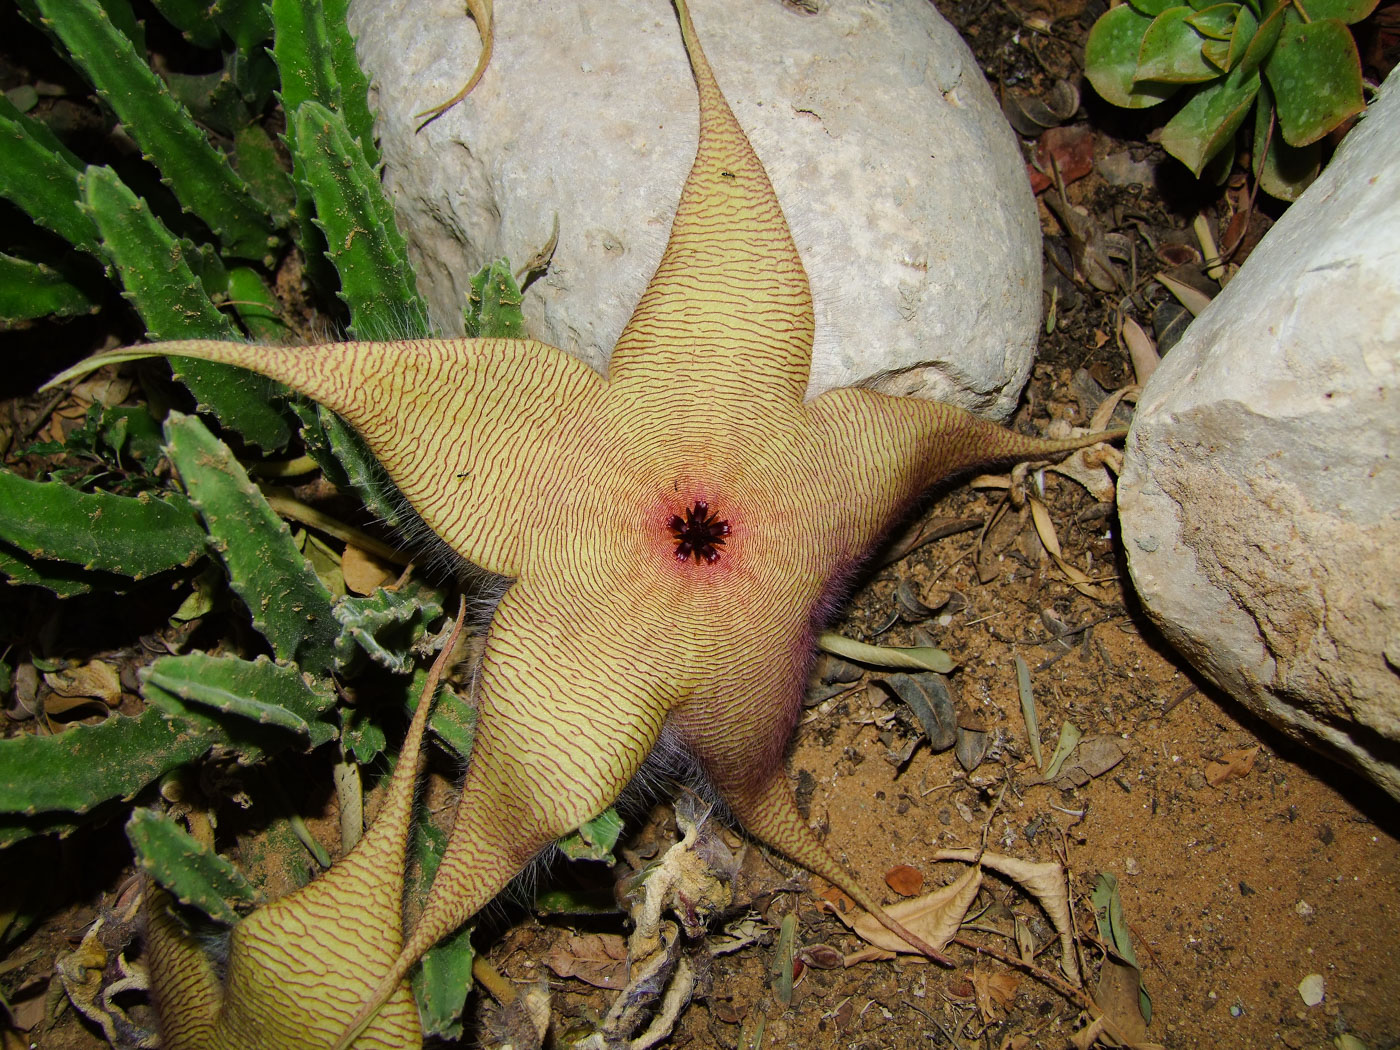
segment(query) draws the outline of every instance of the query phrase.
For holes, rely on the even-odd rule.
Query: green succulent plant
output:
[[[1226,172],[1234,157],[1235,136],[1253,112],[1252,151],[1255,174],[1265,192],[1288,201],[1297,198],[1321,168],[1321,139],[1364,108],[1361,64],[1349,26],[1369,16],[1378,0],[1245,0],[1241,2],[1129,0],[1110,9],[1092,27],[1085,52],[1086,75],[1100,95],[1114,105],[1127,108],[1152,107],[1170,98],[1185,96],[1185,101],[1162,129],[1161,144],[1199,177],[1213,163]]]
[[[355,436],[335,416],[251,373],[193,361],[177,370],[187,406],[218,422],[217,435],[199,416],[158,405],[93,403],[68,436],[10,450],[33,462],[59,457],[46,479],[0,468],[0,577],[66,598],[164,589],[172,626],[233,604],[245,607],[260,643],[164,656],[141,671],[142,709],[91,724],[34,723],[0,741],[0,851],[135,809],[126,827],[138,865],[175,899],[226,925],[260,901],[260,893],[209,846],[179,828],[162,804],[158,785],[214,752],[233,755],[240,766],[265,764],[280,754],[337,748],[343,766],[382,765],[382,751],[420,698],[445,594],[421,582],[347,596],[337,551],[299,527],[295,533],[271,506],[280,498],[249,477],[289,462],[314,465],[389,521],[400,517],[399,503]],[[138,23],[127,0],[16,0],[20,11],[93,90],[111,119],[140,148],[141,162],[88,163],[47,122],[35,91],[0,93],[0,194],[26,217],[6,233],[0,254],[0,332],[115,307],[119,289],[149,340],[181,334],[279,343],[292,337],[271,286],[280,267],[298,256],[324,312],[360,333],[429,335],[426,311],[380,181],[365,79],[355,62],[342,0],[163,0],[154,6],[167,25]],[[426,1031],[458,1035],[472,956],[468,935],[442,944],[414,980]],[[520,292],[508,264],[484,268],[468,320],[489,336],[518,333]],[[178,34],[218,69],[210,74],[155,73],[147,59],[147,33]],[[473,711],[449,692],[434,708],[433,735],[457,763],[471,750]],[[445,843],[424,823],[413,845],[423,869],[432,871]],[[287,122],[283,151],[265,128],[279,104]],[[0,653],[0,681],[9,692],[14,656]],[[35,664],[61,666],[63,653],[33,653]],[[29,916],[0,929],[0,942],[20,932]]]

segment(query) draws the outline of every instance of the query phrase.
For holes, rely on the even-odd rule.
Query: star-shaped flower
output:
[[[865,556],[928,486],[973,464],[1053,455],[1089,443],[1088,439],[1051,442],[1022,437],[950,406],[856,389],[837,389],[805,402],[814,322],[807,278],[768,177],[713,79],[682,0],[675,1],[701,100],[700,142],[662,261],[613,351],[606,378],[555,347],[528,340],[442,339],[287,348],[204,342],[169,343],[98,356],[80,367],[157,354],[219,360],[272,376],[337,411],[356,428],[425,523],[465,560],[512,580],[493,617],[477,680],[478,726],[450,841],[423,912],[373,992],[341,1006],[359,1033],[385,998],[396,1004],[411,963],[490,900],[539,850],[609,806],[662,738],[688,751],[747,831],[836,885],[917,947],[939,956],[893,921],[829,853],[799,814],[782,767],[797,717],[817,634]]]

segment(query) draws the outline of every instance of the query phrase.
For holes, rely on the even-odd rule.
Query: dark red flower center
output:
[[[702,561],[713,564],[720,559],[720,550],[730,532],[729,523],[710,514],[708,504],[698,500],[692,507],[685,511],[684,517],[678,514],[671,517],[669,527],[676,537],[675,558],[683,563],[693,556],[697,564]]]

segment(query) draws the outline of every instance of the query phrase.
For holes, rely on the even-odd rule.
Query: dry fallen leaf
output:
[[[1071,755],[1052,782],[1054,786],[1062,790],[1082,786],[1116,766],[1131,750],[1131,744],[1117,735],[1101,734],[1082,738]]]
[[[341,571],[347,590],[360,595],[368,595],[378,587],[398,577],[398,569],[384,561],[354,545],[347,545],[341,559]]]
[[[993,1023],[1000,1020],[1006,1010],[1013,1006],[1019,981],[1015,975],[1005,971],[994,973],[974,969],[971,979],[979,1012],[984,1023]]]
[[[922,891],[924,883],[924,877],[922,872],[912,866],[900,864],[894,867],[885,873],[884,880],[891,889],[902,896],[909,897],[916,896]]]
[[[901,901],[887,908],[887,913],[935,949],[943,949],[956,933],[981,886],[982,876],[980,867],[973,865],[954,882],[919,898]],[[917,953],[915,949],[882,926],[869,914],[860,912],[852,917],[846,912],[837,909],[836,916],[868,943],[887,952]],[[847,965],[868,958],[885,957],[874,953],[856,953],[846,959]]]
[[[1140,988],[1141,976],[1139,968],[1108,955],[1104,960],[1094,996],[1095,1003],[1113,1023],[1117,1031],[1136,1044],[1146,1037],[1147,1024],[1142,1015],[1140,1004]]]
[[[1231,779],[1240,779],[1252,772],[1260,750],[1258,746],[1231,751],[1222,756],[1220,761],[1207,762],[1204,772],[1205,779],[1210,786],[1217,787]]]
[[[120,703],[121,689],[119,674],[116,668],[100,661],[91,661],[83,665],[44,674],[44,680],[55,693],[64,698],[97,698],[113,709]]]
[[[1070,563],[1063,556],[1054,527],[1048,510],[1040,499],[1032,495],[1027,500],[1036,532],[1047,552],[1071,585],[1085,596],[1100,602],[1109,602],[1113,596],[1111,592]]]
[[[949,860],[980,864],[1010,878],[1037,899],[1059,934],[1062,950],[1061,969],[1077,987],[1081,980],[1072,941],[1073,930],[1070,912],[1067,878],[1063,867],[1056,861],[1034,862],[990,852],[981,852],[973,848],[939,850],[934,856],[935,860]]]
[[[619,935],[605,934],[570,934],[553,946],[544,957],[544,962],[558,977],[578,979],[594,987],[616,990],[626,986],[628,956],[626,940]]]

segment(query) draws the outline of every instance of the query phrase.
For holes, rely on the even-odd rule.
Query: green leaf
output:
[[[933,671],[940,674],[950,673],[955,665],[947,652],[930,646],[912,647],[897,647],[870,645],[826,631],[818,639],[818,648],[846,659],[879,667]]]
[[[1238,67],[1221,81],[1200,89],[1162,129],[1161,145],[1184,163],[1198,177],[1207,163],[1229,143],[1248,113],[1260,86],[1260,79],[1257,72],[1241,75]]]
[[[1070,757],[1082,737],[1082,733],[1074,723],[1066,721],[1062,725],[1056,746],[1042,775],[1044,781],[1051,781],[1058,777],[1064,762]]]
[[[203,719],[170,719],[159,709],[149,708],[136,717],[113,715],[97,725],[76,725],[55,736],[22,735],[0,740],[0,813],[32,814],[59,811],[82,814],[103,801],[117,797],[128,798],[168,771],[197,757],[225,738],[213,722]]]
[[[1179,5],[1180,0],[1129,0],[1130,6],[1140,14],[1146,16],[1149,21],[1171,8]]]
[[[1221,72],[1204,59],[1202,52],[1203,37],[1189,23],[1194,13],[1190,7],[1178,6],[1168,10],[1154,20],[1143,35],[1135,77],[1137,82],[1148,81],[1167,83],[1197,83],[1216,79]]]
[[[623,820],[612,806],[596,817],[586,822],[573,832],[558,841],[557,846],[569,860],[603,861],[611,863],[614,859],[613,852],[623,827]]]
[[[1289,9],[1285,6],[1279,6],[1260,23],[1258,29],[1246,43],[1244,53],[1236,68],[1241,75],[1248,74],[1261,66],[1274,47],[1282,28],[1284,19]]]
[[[1158,104],[1176,91],[1179,85],[1144,83],[1136,79],[1139,55],[1143,39],[1153,20],[1127,4],[1120,4],[1098,19],[1090,31],[1086,45],[1085,64],[1086,75],[1097,92],[1108,102],[1123,108],[1145,108]]]
[[[336,706],[336,696],[328,683],[311,679],[293,665],[275,663],[262,656],[251,662],[233,657],[215,657],[201,652],[163,658],[154,662],[146,673],[146,682],[183,701],[244,718],[261,725],[278,727],[302,736],[312,748],[337,736],[337,726],[322,718]]]
[[[231,585],[247,607],[255,627],[266,637],[278,659],[297,663],[303,670],[316,675],[329,675],[334,662],[334,644],[339,631],[331,606],[330,595],[298,551],[286,524],[277,517],[227,447],[210,433],[196,417],[171,412],[164,424],[168,450],[189,496],[203,518],[213,544],[228,571]]]
[[[1351,33],[1344,23],[1334,19],[1316,20],[1309,24],[1287,17],[1277,42],[1263,68],[1274,95],[1280,130],[1284,139],[1290,146],[1301,147],[1317,141],[1344,121],[1364,109],[1360,61]]]
[[[0,252],[0,323],[9,323],[48,316],[72,316],[94,312],[98,303],[87,291],[72,282],[62,273],[45,264],[18,258]]]
[[[1242,8],[1238,3],[1218,3],[1193,13],[1187,19],[1187,23],[1201,35],[1213,40],[1228,41],[1233,34],[1238,15]]]
[[[206,223],[220,237],[229,253],[262,260],[277,240],[271,223],[223,156],[211,144],[154,73],[128,37],[115,27],[103,8],[93,0],[36,0],[39,9],[74,59],[122,121],[125,129],[159,169],[163,179],[183,206]]]
[[[1295,201],[1320,173],[1322,149],[1320,142],[1301,147],[1293,147],[1284,142],[1275,125],[1270,135],[1270,124],[1274,116],[1272,94],[1266,81],[1261,88],[1256,114],[1253,151],[1254,171],[1261,188],[1272,196],[1285,201]]]
[[[1038,714],[1031,682],[1029,668],[1022,657],[1018,654],[1013,657],[1016,674],[1019,698],[1033,760],[1037,770],[1043,768],[1043,761],[1038,720]]]
[[[1201,52],[1206,61],[1223,73],[1229,69],[1229,54],[1230,50],[1228,42],[1210,39],[1202,42]]]
[[[1379,0],[1301,0],[1300,6],[1306,11],[1309,18],[1313,21],[1328,19],[1336,19],[1348,24],[1354,24],[1368,17],[1377,8]]]
[[[214,306],[190,264],[188,243],[175,238],[146,205],[110,169],[90,167],[82,178],[85,203],[101,234],[103,250],[119,274],[126,295],[141,316],[151,339],[190,338],[237,339],[240,334]],[[188,360],[176,364],[177,374],[195,396],[200,408],[213,411],[224,424],[237,428],[247,441],[270,451],[284,446],[292,434],[284,418],[270,402],[277,386],[246,371],[224,365]]]
[[[1100,873],[1090,898],[1095,914],[1101,942],[1112,945],[1114,953],[1140,974],[1141,970],[1136,958],[1129,929],[1125,919],[1116,877],[1109,873]],[[1146,987],[1139,983],[1139,1007],[1144,1020],[1150,1022],[1152,1010]]]
[[[204,538],[185,499],[173,495],[163,500],[144,494],[133,498],[102,492],[83,493],[63,483],[31,481],[0,470],[0,539],[35,558],[67,562],[88,570],[100,570],[138,579],[166,570],[192,565],[204,552]]]
[[[1115,875],[1105,872],[1099,875],[1090,898],[1094,911],[1100,940],[1111,945],[1118,955],[1133,965],[1138,965],[1130,933],[1126,921]]]
[[[216,921],[232,925],[240,918],[237,908],[256,906],[260,895],[233,864],[204,845],[163,814],[147,809],[137,809],[126,824],[126,834],[133,848],[137,865],[183,904],[195,907]]]
[[[1253,13],[1246,7],[1241,7],[1228,42],[1228,50],[1222,68],[1229,71],[1241,63],[1248,51],[1249,46],[1258,31],[1259,24]]]
[[[316,225],[324,232],[328,253],[341,278],[341,296],[351,311],[351,330],[357,338],[377,338],[392,333],[428,330],[426,305],[419,294],[406,251],[406,243],[395,225],[394,215],[377,175],[348,131],[343,117],[315,101],[303,103],[292,118],[295,146],[306,189],[316,206]]]

